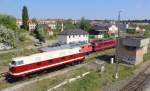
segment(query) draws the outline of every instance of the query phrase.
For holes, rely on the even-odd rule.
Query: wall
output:
[[[119,53],[117,53],[119,58],[123,61],[131,64],[137,65],[143,62],[143,57],[146,52],[147,54],[147,51],[148,45],[142,46],[143,47],[138,46],[134,46],[136,45],[132,43],[136,42],[136,44],[141,45],[143,45],[143,44],[140,44],[143,43],[143,42],[141,42],[141,40],[130,39],[131,40],[128,39],[130,41],[127,41],[127,39],[126,40],[122,39],[119,40],[118,52]],[[144,41],[144,43],[145,44],[145,39],[142,39],[142,41]],[[127,42],[128,42],[128,46],[126,46]],[[126,42],[124,46],[124,44],[125,40]],[[129,45],[130,42],[130,47]]]
[[[138,48],[136,52],[136,60],[135,65],[139,64],[143,62],[144,51],[143,48]]]
[[[121,39],[119,42],[118,53],[117,53],[120,60],[126,62],[127,63],[134,64],[136,59],[136,50],[131,50],[133,51],[129,50],[128,49],[127,47],[123,45],[123,41]]]
[[[78,42],[82,42],[80,41],[84,42],[83,41],[88,43],[88,35],[68,35],[67,38],[67,43]]]
[[[79,42],[83,42],[83,41],[88,43],[88,35],[59,35],[58,39],[59,41],[60,42],[69,44],[70,43]]]

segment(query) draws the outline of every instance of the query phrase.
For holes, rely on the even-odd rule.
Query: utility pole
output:
[[[120,25],[119,27],[120,23],[121,13],[123,11],[119,11],[118,14],[118,21],[117,26],[118,26],[117,39],[117,45],[115,51],[116,49],[115,55],[116,53],[115,57],[116,63],[115,75],[114,76],[117,81],[118,78],[118,71],[119,67],[118,69],[119,64],[118,53],[119,42],[120,34],[120,27],[119,29]]]

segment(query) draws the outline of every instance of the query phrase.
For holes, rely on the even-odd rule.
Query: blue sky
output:
[[[26,5],[28,8],[29,13],[30,17],[31,18],[35,17],[36,18],[66,18],[79,19],[83,16],[88,19],[117,19],[117,12],[120,10],[124,11],[121,13],[122,19],[150,19],[150,0],[0,0],[0,14],[8,14],[16,16],[17,18],[21,18],[21,11],[23,6]]]

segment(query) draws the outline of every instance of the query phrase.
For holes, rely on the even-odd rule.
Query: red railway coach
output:
[[[93,51],[97,51],[108,48],[115,47],[117,43],[116,40],[112,39],[110,40],[103,40],[99,41],[101,40],[97,41],[93,41],[92,43],[93,49]]]
[[[81,48],[79,47],[75,47],[77,48],[70,48],[66,49],[58,50],[47,52],[39,53],[28,56],[21,57],[15,58],[13,58],[10,64],[10,68],[9,71],[10,75],[15,76],[13,77],[18,77],[26,75],[31,73],[36,72],[47,69],[52,67],[61,65],[73,62],[78,61],[84,58],[84,55],[81,51],[80,53]]]

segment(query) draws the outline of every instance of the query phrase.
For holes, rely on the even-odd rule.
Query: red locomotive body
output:
[[[108,48],[115,47],[117,43],[116,40],[110,39],[112,40],[107,40],[97,41],[93,41],[92,44],[93,48],[93,51],[97,51]]]

